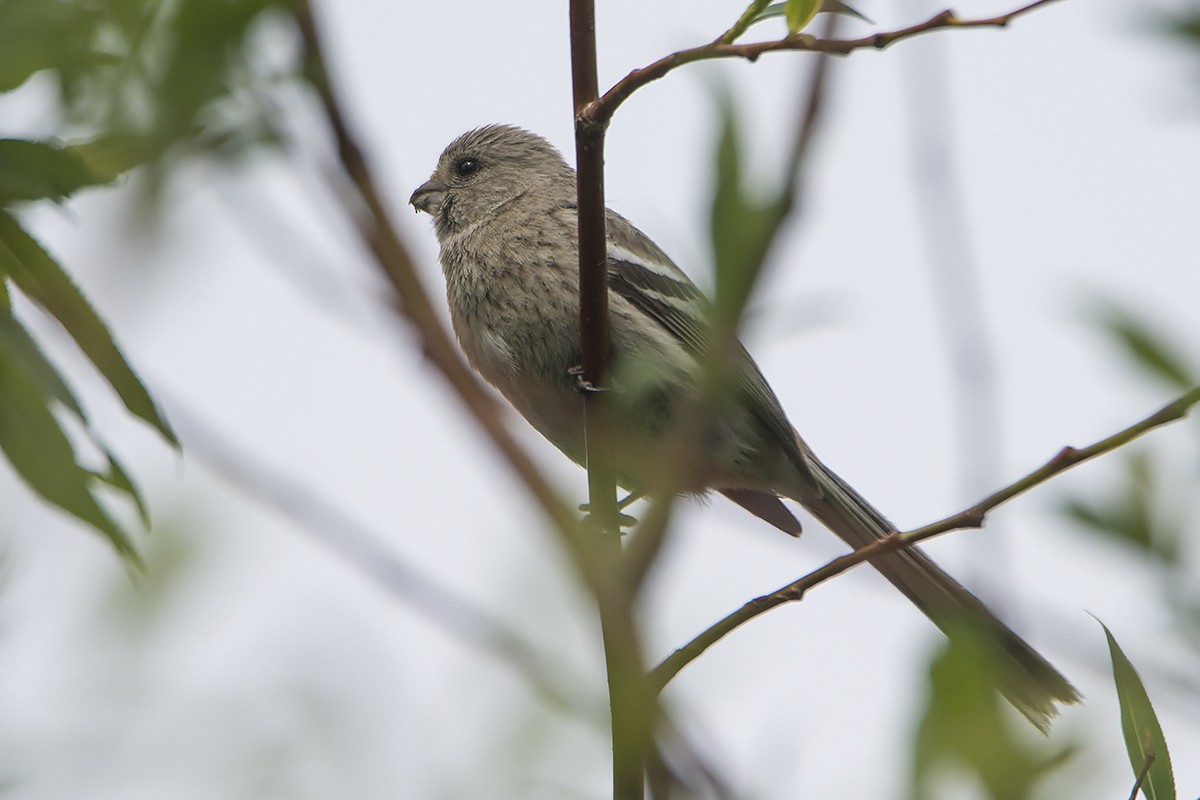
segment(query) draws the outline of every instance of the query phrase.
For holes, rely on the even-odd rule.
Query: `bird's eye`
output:
[[[461,177],[467,177],[479,171],[480,165],[478,161],[472,158],[465,158],[457,162],[454,169],[457,175]]]

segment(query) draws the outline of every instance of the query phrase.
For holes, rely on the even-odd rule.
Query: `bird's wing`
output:
[[[668,331],[690,353],[698,359],[705,352],[710,302],[681,269],[638,229],[622,217],[610,211],[607,220],[609,289],[629,302],[632,306]],[[784,448],[801,474],[808,475],[810,471],[791,425],[777,397],[745,348],[738,341],[734,367],[736,384],[755,416]]]

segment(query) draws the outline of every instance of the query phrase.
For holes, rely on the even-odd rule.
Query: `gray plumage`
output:
[[[535,134],[511,126],[491,125],[463,134],[445,149],[430,180],[417,189],[409,202],[434,217],[453,328],[471,364],[544,436],[574,461],[584,463],[583,400],[571,371],[580,363],[575,172],[549,143]],[[696,386],[701,370],[697,355],[703,349],[707,300],[684,273],[642,232],[612,210],[606,212],[612,353],[619,481],[630,490],[651,483],[639,471],[654,462],[655,445],[670,428],[674,409]],[[720,406],[702,437],[704,456],[685,491],[700,494],[714,489],[784,531],[797,536],[801,527],[778,498],[793,498],[852,547],[863,547],[894,529],[890,522],[816,458],[788,421],[782,406],[749,354],[739,344],[734,367],[734,402]],[[999,690],[1043,731],[1057,711],[1055,702],[1076,703],[1080,696],[1064,677],[921,551],[913,548],[877,560],[873,565],[942,629],[950,633],[963,623],[984,634],[996,653]]]

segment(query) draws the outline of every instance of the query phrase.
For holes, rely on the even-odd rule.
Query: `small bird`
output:
[[[583,402],[577,367],[581,362],[578,322],[578,249],[575,171],[543,137],[513,126],[489,125],[464,133],[445,148],[431,177],[411,195],[410,204],[433,217],[454,331],[471,365],[559,450],[579,464],[586,463]],[[646,472],[684,401],[698,393],[709,304],[705,296],[653,241],[623,217],[608,209],[606,219],[616,466],[620,485],[634,492],[654,484]],[[732,401],[715,408],[699,442],[700,459],[683,491],[696,495],[716,490],[779,529],[798,536],[801,526],[779,498],[795,500],[852,547],[860,548],[895,530],[888,520],[815,456],[791,425],[779,401],[750,355],[739,344],[734,356]],[[919,549],[909,548],[872,561],[873,566],[946,633],[953,633],[965,624],[987,642],[995,656],[998,690],[1039,729],[1046,731],[1059,703],[1077,703],[1081,696],[1055,668]]]

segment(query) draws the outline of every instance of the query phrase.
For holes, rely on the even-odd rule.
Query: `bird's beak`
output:
[[[431,179],[416,189],[409,199],[409,203],[418,211],[423,211],[435,217],[448,186],[439,181]]]

